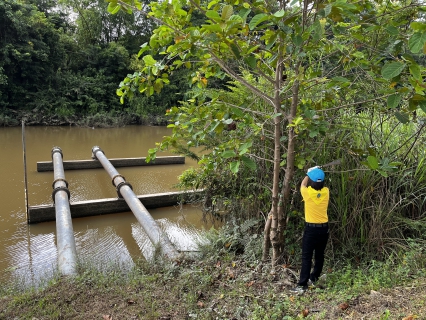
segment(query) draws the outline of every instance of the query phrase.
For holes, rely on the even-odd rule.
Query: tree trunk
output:
[[[264,263],[268,260],[271,243],[270,238],[270,233],[272,218],[272,213],[271,211],[268,215],[265,225],[264,232],[263,250],[262,261]]]
[[[281,122],[283,118],[281,114],[281,101],[282,73],[284,67],[280,52],[276,70],[274,100],[274,114],[276,115],[274,119],[274,160],[273,177],[272,200],[272,208],[271,212],[272,218],[270,230],[270,237],[272,248],[272,266],[274,268],[281,254],[282,245],[280,241],[282,237],[279,232],[278,217],[279,189],[280,178],[281,146]]]

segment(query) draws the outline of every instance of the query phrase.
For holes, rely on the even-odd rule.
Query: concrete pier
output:
[[[156,159],[146,164],[146,157],[134,158],[122,158],[108,159],[114,167],[146,166],[160,165],[181,164],[185,164],[185,157],[179,156],[161,156],[156,158]],[[103,168],[102,164],[96,159],[89,160],[73,160],[63,161],[63,166],[64,170],[71,170],[90,169]],[[37,163],[37,171],[40,172],[53,171],[53,163],[50,161],[41,161]]]
[[[115,213],[131,211],[125,200],[122,198],[106,198],[104,199],[100,199],[74,202],[70,203],[71,217],[75,218],[92,216]],[[168,192],[164,193],[139,195],[137,197],[144,205],[147,209],[172,206],[177,205],[181,202],[184,202],[185,194],[191,195],[189,194],[193,192]],[[29,224],[33,224],[50,221],[55,221],[55,206],[52,204],[46,205],[29,206],[28,210]]]

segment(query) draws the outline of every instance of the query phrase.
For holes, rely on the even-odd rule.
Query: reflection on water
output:
[[[42,279],[51,277],[57,270],[56,229],[54,221],[27,226],[25,208],[23,156],[21,127],[15,128],[0,128],[0,146],[2,153],[0,160],[0,175],[2,179],[0,186],[1,207],[0,214],[0,281],[4,283],[11,280],[25,284],[37,284]],[[90,159],[92,146],[100,146],[108,158],[146,157],[149,149],[155,147],[155,142],[161,141],[162,137],[170,132],[166,127],[156,127],[130,126],[125,128],[103,129],[95,129],[67,127],[27,127],[25,131],[29,206],[52,203],[52,192],[53,172],[36,172],[37,161],[51,161],[51,148],[58,146],[63,150],[64,160],[77,160]],[[122,268],[130,268],[136,260],[143,256],[152,257],[153,248],[142,227],[131,212],[73,219],[73,224],[78,260],[104,269],[119,263]],[[208,229],[212,225],[203,223],[201,210],[189,205],[174,207],[152,209],[150,213],[180,251],[193,251],[200,240],[202,229]],[[178,182],[177,177],[183,170],[197,164],[186,158],[186,164],[121,168],[117,169],[132,186],[136,195],[176,191],[172,186]],[[68,182],[71,195],[71,202],[87,200],[118,197],[107,172],[103,169],[65,171],[65,177]]]

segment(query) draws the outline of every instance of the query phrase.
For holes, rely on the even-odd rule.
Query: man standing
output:
[[[293,293],[302,294],[319,279],[324,263],[324,254],[329,235],[328,217],[327,212],[329,200],[329,189],[324,186],[325,173],[317,166],[307,170],[307,175],[302,181],[300,189],[304,201],[305,221],[305,226],[302,244],[302,265],[300,273],[300,278],[296,288],[291,290]],[[311,273],[312,259],[313,255],[315,259],[315,264]]]

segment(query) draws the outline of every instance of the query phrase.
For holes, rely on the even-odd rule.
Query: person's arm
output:
[[[309,177],[308,176],[304,176],[306,177],[302,180],[301,185],[301,187],[307,187],[308,185],[307,186],[309,179]]]

